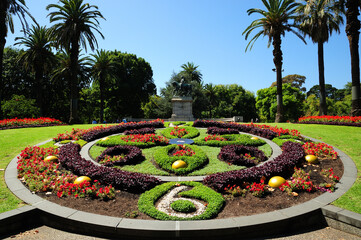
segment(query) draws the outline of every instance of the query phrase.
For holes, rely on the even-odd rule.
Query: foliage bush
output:
[[[176,131],[178,129],[185,129],[185,130],[187,133],[183,136],[181,138],[185,138],[189,139],[197,137],[201,133],[199,133],[198,129],[197,129],[193,127],[186,126],[183,126],[179,127],[169,127],[165,129],[161,132],[162,135],[169,139],[180,138],[178,137],[171,134],[172,131]]]
[[[222,135],[222,137],[226,139],[226,141],[212,140],[207,140],[207,136],[205,139],[199,139],[195,140],[195,144],[203,146],[205,145],[208,146],[221,147],[229,145],[238,145],[255,146],[259,146],[265,144],[265,141],[261,140],[262,139],[255,140],[251,139],[251,136],[243,134],[240,134],[236,135],[233,134],[229,135]]]
[[[36,106],[36,100],[34,99],[26,99],[25,96],[21,95],[13,95],[11,99],[6,101],[2,102],[2,109],[5,117],[8,118],[32,118],[39,117],[40,113],[40,109]]]
[[[219,159],[228,163],[243,166],[249,167],[254,166],[261,162],[265,161],[267,159],[264,153],[260,150],[258,148],[240,145],[229,145],[222,147],[220,152],[218,156]]]
[[[224,199],[221,194],[220,194],[198,182],[169,182],[158,186],[142,194],[139,199],[138,203],[138,207],[140,211],[156,219],[161,220],[201,220],[210,219],[216,217],[221,210],[224,204]],[[190,190],[179,193],[180,197],[185,197],[198,199],[207,202],[207,207],[205,212],[200,215],[189,218],[182,218],[175,216],[171,216],[167,214],[156,209],[155,204],[160,198],[174,187],[184,185],[194,187]]]
[[[216,135],[233,134],[239,134],[239,131],[237,129],[231,128],[224,129],[224,128],[213,127],[209,127],[208,129],[207,127],[207,132],[205,133],[212,135]]]
[[[174,144],[159,149],[155,152],[154,157],[155,162],[163,169],[169,172],[174,173],[178,175],[184,175],[193,171],[208,163],[208,158],[206,154],[200,149],[196,146],[185,144],[184,146],[194,151],[196,153],[191,156],[172,156],[168,155],[179,146]],[[173,169],[172,164],[178,160],[182,160],[187,163],[187,167],[183,168]]]
[[[144,134],[153,134],[155,133],[155,129],[153,128],[140,128],[142,129],[138,129],[128,130],[124,131],[124,135],[129,135]]]
[[[144,174],[128,172],[113,168],[102,166],[98,166],[91,162],[86,160],[80,156],[80,146],[76,144],[70,143],[65,145],[60,148],[58,157],[59,161],[63,167],[69,170],[78,175],[87,176],[92,179],[96,179],[102,184],[107,185],[111,185],[116,188],[127,191],[132,192],[142,192],[148,189],[152,188],[160,183],[159,179]]]
[[[195,204],[188,200],[176,200],[171,204],[171,208],[176,211],[178,212],[187,213],[195,212],[196,210]]]
[[[303,148],[301,144],[297,143],[289,142],[283,143],[282,150],[283,150],[282,154],[277,157],[273,160],[269,161],[262,165],[247,169],[238,171],[239,170],[222,173],[213,174],[206,177],[203,181],[204,184],[218,191],[223,191],[229,185],[231,186],[235,184],[239,185],[240,183],[245,182],[259,182],[262,177],[269,178],[276,175],[286,177],[290,175],[293,171],[294,166],[305,160],[304,159],[305,154]]]
[[[277,137],[271,140],[274,142],[279,146],[282,147],[283,144],[288,141],[295,142],[299,142],[302,140],[297,136],[287,135],[284,135]]]
[[[101,155],[97,157],[96,161],[102,163],[106,166],[120,165],[131,164],[135,164],[140,162],[144,160],[145,158],[142,154],[142,152],[138,147],[125,145],[127,146],[116,146],[108,148],[107,149],[103,151]]]

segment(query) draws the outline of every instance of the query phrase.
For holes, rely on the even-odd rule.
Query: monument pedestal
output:
[[[172,108],[173,110],[171,118],[168,120],[173,121],[194,121],[194,118],[192,112],[192,103],[193,101],[191,97],[187,97],[181,96],[183,97],[173,97],[171,101],[172,103]]]

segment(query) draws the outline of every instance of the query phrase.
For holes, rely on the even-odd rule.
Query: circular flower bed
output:
[[[266,160],[266,157],[262,151],[254,147],[239,145],[229,145],[222,147],[222,148],[218,156],[219,159],[226,162],[230,164],[240,165],[242,166],[251,167],[257,165],[257,164]]]
[[[154,159],[157,164],[163,169],[169,172],[174,173],[178,175],[183,175],[191,172],[199,168],[204,165],[208,162],[208,158],[206,154],[200,149],[196,146],[190,145],[177,145],[173,144],[175,145],[170,145],[166,147],[160,148],[154,155]],[[188,166],[184,168],[180,168],[176,169],[172,168],[172,164],[178,160],[183,160]]]
[[[169,139],[178,138],[189,138],[189,139],[197,137],[200,133],[199,132],[196,128],[187,126],[183,126],[179,127],[170,127],[165,129],[160,133],[164,136]]]
[[[215,135],[210,135],[204,138],[204,139],[197,140],[196,139],[195,144],[208,146],[221,147],[229,145],[237,145],[256,146],[260,146],[265,144],[266,142],[260,139],[255,140],[250,138],[252,137],[251,136],[243,134],[229,134],[225,135],[221,135],[223,136]]]
[[[96,161],[106,166],[120,165],[131,164],[135,164],[144,160],[145,159],[143,155],[142,156],[142,152],[138,147],[132,146],[123,146],[119,145],[121,146],[116,146],[108,148],[104,151],[103,151],[101,155],[97,157]]]
[[[128,145],[135,146],[143,148],[158,146],[166,145],[170,142],[167,138],[153,134],[137,134],[135,135],[131,135],[113,136],[106,140],[101,140],[97,142],[97,146],[107,147],[119,145]]]

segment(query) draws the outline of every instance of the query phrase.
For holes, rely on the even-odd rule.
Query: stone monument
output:
[[[187,83],[186,84],[184,77],[182,77],[180,83],[176,82],[171,83],[175,89],[173,95],[174,96],[171,101],[172,103],[172,115],[170,119],[168,120],[173,121],[193,121],[194,119],[192,112],[192,105],[193,101],[191,95],[192,89],[192,85]]]

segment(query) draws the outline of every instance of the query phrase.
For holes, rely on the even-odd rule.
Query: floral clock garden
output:
[[[48,200],[62,205],[81,210],[110,216],[143,219],[174,220],[200,220],[257,214],[289,207],[307,201],[318,196],[324,192],[333,192],[343,172],[343,165],[336,152],[327,144],[314,142],[304,137],[297,131],[263,125],[230,123],[200,120],[192,122],[174,122],[172,127],[160,120],[146,122],[130,123],[94,127],[86,130],[74,129],[70,132],[58,134],[51,142],[41,146],[26,147],[18,157],[18,177],[31,191]],[[193,178],[201,176],[202,181],[166,181],[162,176],[171,176]],[[81,147],[95,141],[89,152],[93,160],[86,160],[81,154]],[[171,139],[191,139],[193,144],[170,144]],[[275,155],[268,141],[272,141],[275,145],[279,146],[280,154]]]

